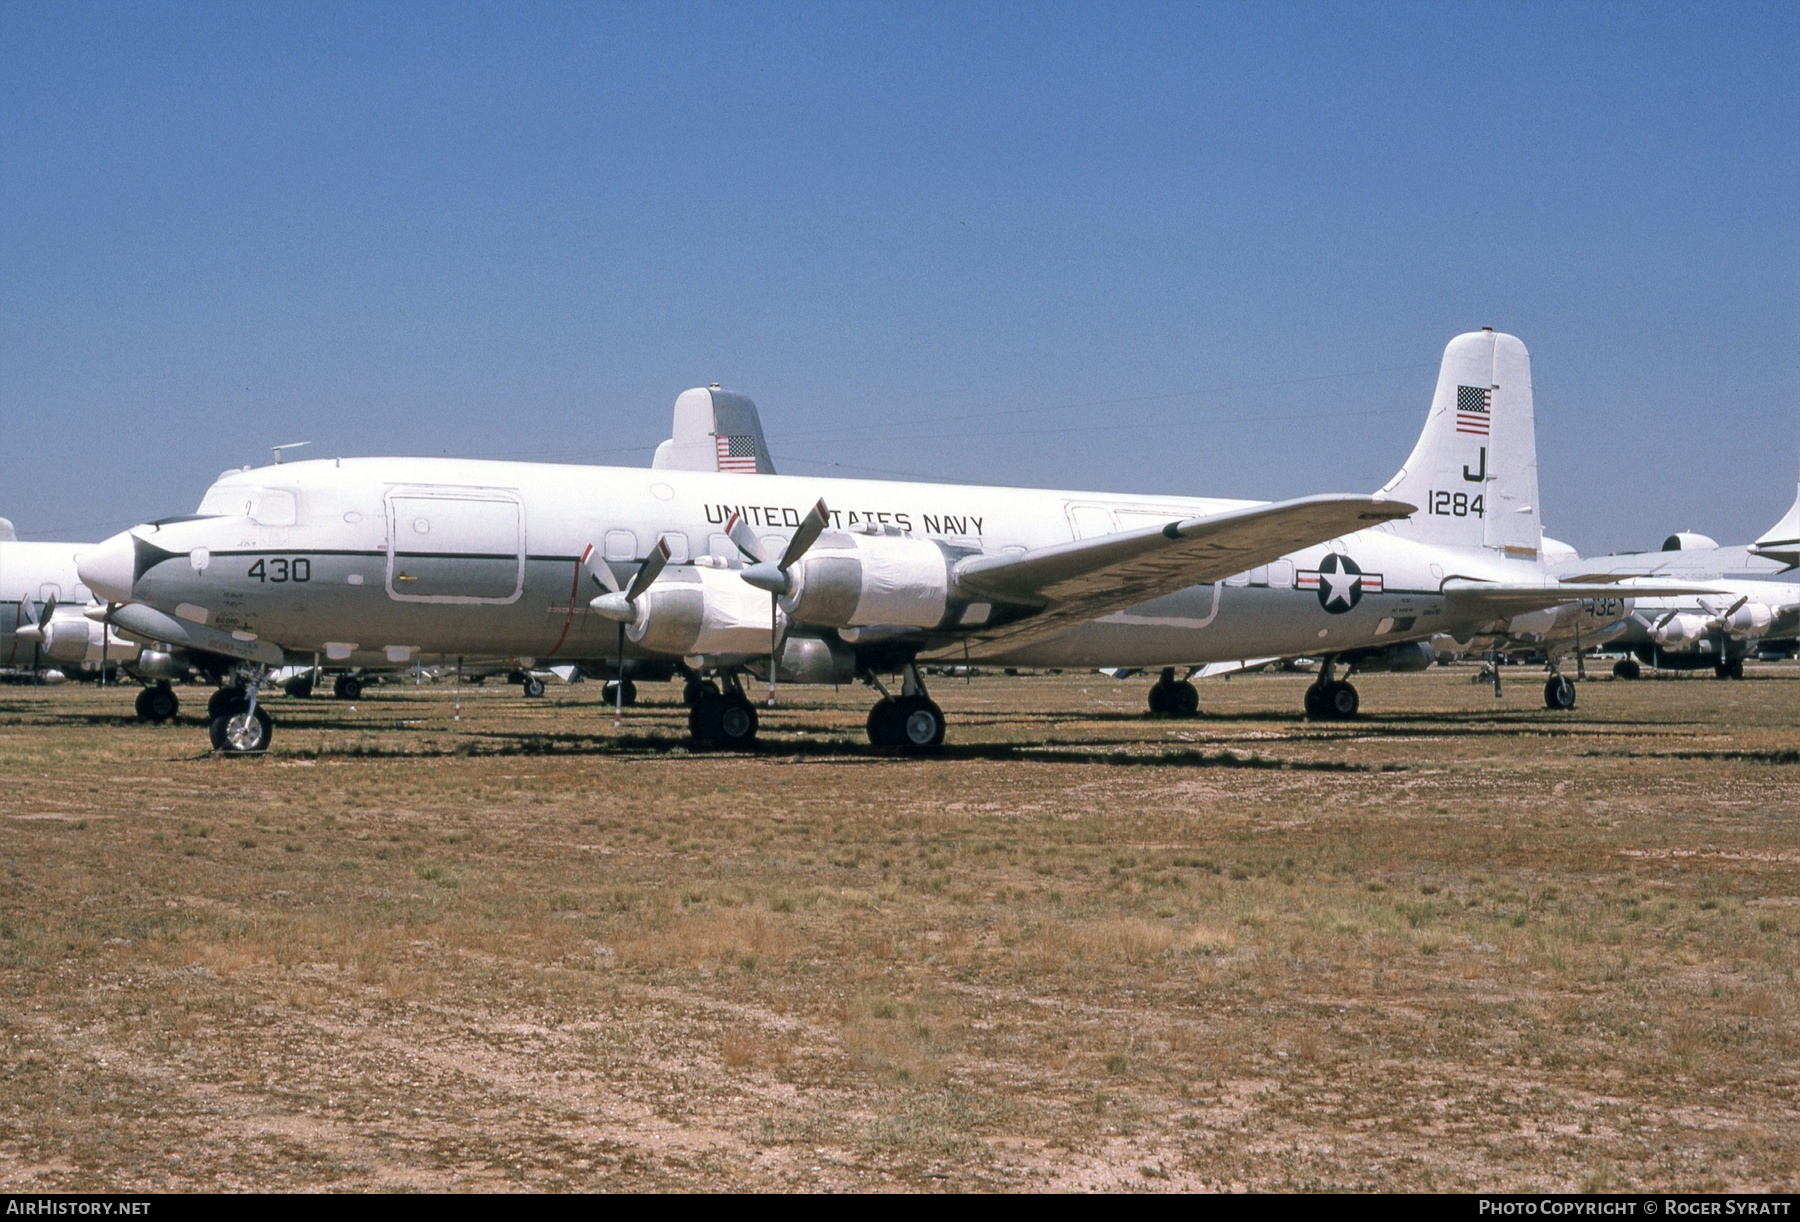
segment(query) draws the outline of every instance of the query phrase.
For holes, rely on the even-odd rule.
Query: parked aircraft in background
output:
[[[424,654],[677,664],[703,688],[689,722],[699,740],[738,746],[754,741],[758,717],[741,684],[746,673],[808,683],[863,679],[880,692],[867,726],[873,744],[931,751],[944,740],[944,714],[925,692],[921,660],[973,661],[1022,666],[1141,666],[1309,651],[1325,658],[1307,706],[1323,715],[1355,713],[1356,690],[1332,675],[1335,662],[1409,669],[1429,662],[1428,637],[1613,592],[1612,585],[1557,582],[1540,560],[1529,358],[1519,340],[1484,330],[1450,342],[1427,426],[1406,466],[1379,494],[1309,496],[1279,503],[862,480],[414,458],[318,460],[226,474],[191,515],[145,523],[86,552],[80,576],[115,606],[106,617],[128,636],[235,656],[245,676],[316,651],[333,660],[374,648],[398,666]],[[250,684],[213,719],[213,745],[228,751],[261,750],[272,730]],[[900,694],[889,694],[880,676],[903,674]]]

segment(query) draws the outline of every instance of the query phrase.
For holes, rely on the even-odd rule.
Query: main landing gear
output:
[[[606,705],[629,707],[635,706],[637,699],[637,690],[633,680],[628,678],[621,680],[607,680],[602,688],[602,703]],[[622,683],[622,700],[620,689]]]
[[[1199,697],[1194,684],[1188,679],[1176,680],[1174,667],[1163,668],[1159,681],[1149,689],[1148,698],[1149,711],[1153,716],[1176,717],[1188,717],[1197,714],[1199,706]]]
[[[266,751],[272,738],[272,719],[257,703],[257,693],[261,675],[260,671],[242,682],[221,688],[210,698],[208,707],[210,740],[215,751],[229,755],[255,754]]]
[[[1359,709],[1359,697],[1355,688],[1346,680],[1334,680],[1335,655],[1326,655],[1321,663],[1318,678],[1306,690],[1304,698],[1305,716],[1312,720],[1347,720],[1356,717]]]
[[[754,706],[744,693],[736,673],[728,672],[723,676],[723,690],[712,682],[690,679],[688,687],[690,705],[689,730],[698,745],[731,749],[746,749],[754,745],[758,727],[758,718]]]
[[[137,717],[141,720],[159,724],[172,720],[177,716],[180,706],[179,698],[167,682],[160,682],[142,690],[136,699],[135,708]]]
[[[356,675],[347,673],[336,676],[333,683],[334,696],[338,699],[350,701],[355,701],[361,697],[363,690],[363,681]]]
[[[865,674],[864,681],[881,693],[881,698],[871,709],[867,722],[867,733],[871,745],[880,748],[898,748],[906,754],[929,754],[941,749],[947,725],[942,710],[929,697],[917,665],[909,662],[905,668],[902,695],[891,696],[872,673]]]
[[[1715,676],[1720,679],[1732,679],[1741,680],[1744,674],[1743,659],[1739,658],[1715,665]]]

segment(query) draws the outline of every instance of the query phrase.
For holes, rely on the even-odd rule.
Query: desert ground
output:
[[[1362,719],[1309,725],[1298,717],[1305,676],[1269,675],[1202,684],[1202,716],[1177,722],[1143,716],[1146,683],[1075,674],[934,682],[951,720],[949,749],[928,761],[872,753],[862,739],[867,692],[785,688],[752,756],[690,752],[677,687],[653,685],[617,730],[593,683],[525,701],[516,688],[374,688],[358,703],[273,697],[274,747],[263,758],[214,758],[196,717],[158,728],[131,719],[129,690],[0,688],[0,1183],[8,1191],[879,1189],[1792,1190],[1800,1180],[1800,666],[1754,666],[1742,683],[1702,677],[1587,682],[1571,714],[1541,708],[1541,674],[1517,668],[1501,700],[1462,667],[1360,679]]]

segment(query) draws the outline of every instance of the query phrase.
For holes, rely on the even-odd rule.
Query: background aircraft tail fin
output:
[[[1800,565],[1800,489],[1797,489],[1796,500],[1781,520],[1762,534],[1750,549],[1755,554],[1782,562],[1790,569]]]
[[[651,465],[655,468],[765,474],[775,474],[755,403],[746,396],[714,387],[685,390],[675,402],[671,437],[658,446]]]
[[[1386,529],[1432,544],[1488,548],[1513,558],[1537,561],[1543,544],[1539,514],[1534,413],[1529,354],[1517,337],[1487,329],[1457,336],[1447,345],[1426,425],[1405,465],[1378,493],[1419,505],[1419,513]]]

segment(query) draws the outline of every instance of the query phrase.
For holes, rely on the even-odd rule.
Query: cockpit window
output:
[[[292,490],[236,485],[232,486],[216,486],[209,491],[198,508],[198,515],[246,516],[264,526],[293,526],[297,521],[297,497]]]

